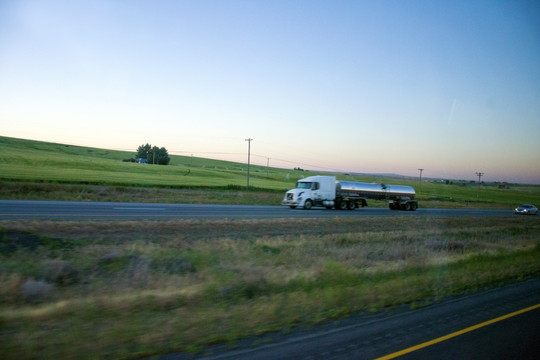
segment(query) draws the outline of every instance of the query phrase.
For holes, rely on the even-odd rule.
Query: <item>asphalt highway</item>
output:
[[[238,360],[293,359],[299,360],[332,359],[347,360],[376,359],[380,360],[399,359],[474,359],[478,360],[507,359],[535,360],[540,358],[540,279],[533,279],[521,283],[517,283],[468,295],[446,299],[440,303],[412,311],[405,305],[385,313],[372,315],[359,314],[338,323],[329,323],[295,334],[283,336],[275,335],[259,341],[268,345],[253,347],[254,339],[249,339],[236,350],[216,346],[207,350],[211,355],[170,354],[159,357],[160,360],[204,359],[209,360]]]
[[[67,220],[84,219],[113,219],[117,220],[126,219],[269,219],[292,218],[332,218],[338,216],[342,217],[391,216],[431,216],[437,217],[476,216],[480,217],[495,216],[513,216],[513,210],[450,209],[427,209],[421,208],[414,212],[398,211],[393,211],[386,208],[364,208],[353,210],[329,210],[322,208],[314,208],[310,210],[296,209],[280,206],[234,205],[167,204],[143,203],[93,202],[48,201],[0,200],[0,219],[63,219]]]

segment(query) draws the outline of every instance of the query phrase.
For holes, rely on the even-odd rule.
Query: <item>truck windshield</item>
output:
[[[298,182],[296,187],[299,189],[311,189],[312,185],[312,183],[310,182]]]

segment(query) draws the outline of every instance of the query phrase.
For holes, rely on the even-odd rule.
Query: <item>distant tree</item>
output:
[[[148,155],[148,163],[151,164],[156,164],[159,156],[159,149],[157,146],[153,146],[150,151]]]
[[[170,161],[170,157],[169,157],[167,149],[163,147],[160,148],[156,146],[152,147],[149,143],[139,146],[137,150],[137,158],[147,159],[148,163],[151,164],[168,165]]]
[[[155,147],[152,147],[151,151],[148,155],[148,163],[155,164],[164,165],[168,165],[170,161],[170,157],[169,157],[167,149],[163,147],[159,148],[157,146],[153,146]]]
[[[148,156],[151,151],[152,148],[150,144],[146,143],[148,144],[142,145],[140,145],[137,149],[137,154],[136,156],[137,158],[148,159]]]
[[[158,159],[157,163],[161,165],[168,165],[170,162],[170,157],[169,157],[167,149],[163,147],[162,146],[159,150],[158,155]]]

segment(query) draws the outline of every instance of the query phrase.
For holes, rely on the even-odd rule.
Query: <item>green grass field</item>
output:
[[[134,153],[39,142],[0,137],[0,174],[2,180],[37,182],[49,182],[83,184],[182,188],[226,188],[230,186],[245,186],[247,165],[201,158],[194,158],[172,155],[170,166],[157,166],[123,162],[121,160],[133,157]],[[279,169],[268,169],[252,165],[250,180],[251,186],[267,189],[286,189],[295,181],[285,181],[286,174],[293,172]]]
[[[122,161],[134,156],[134,152],[126,152],[0,137],[0,179],[3,189],[0,193],[0,197],[6,199],[44,199],[121,201],[151,201],[250,204],[279,204],[284,192],[293,187],[298,179],[317,174],[316,172],[252,166],[250,173],[251,196],[238,196],[238,191],[245,192],[247,164],[200,158],[172,155],[170,165],[164,166],[136,164]],[[421,207],[447,207],[451,208],[472,207],[510,209],[521,203],[540,204],[540,186],[511,185],[509,189],[499,189],[496,184],[477,186],[473,184],[462,185],[424,182],[420,185],[418,181],[375,177],[363,177],[340,174],[335,174],[339,179],[355,181],[410,185],[414,187]],[[159,192],[159,189],[226,190],[217,196],[209,196],[203,192],[199,198],[195,193],[175,192]],[[385,202],[370,201],[369,206],[386,206]],[[83,185],[90,185],[108,187],[107,191],[89,187]],[[153,188],[151,195],[140,188]],[[71,184],[66,188],[60,185]],[[252,193],[265,194],[259,196]]]

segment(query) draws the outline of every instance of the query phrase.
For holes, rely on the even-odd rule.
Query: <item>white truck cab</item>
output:
[[[334,200],[336,196],[336,177],[332,176],[311,176],[298,181],[295,189],[287,191],[281,205],[290,206],[290,208],[302,207],[309,210],[313,205],[324,206],[331,209],[334,205]]]

